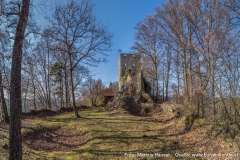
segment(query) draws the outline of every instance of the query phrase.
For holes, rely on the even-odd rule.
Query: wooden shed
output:
[[[104,91],[103,96],[104,94],[105,102],[108,103],[106,102],[111,101],[112,102],[114,98],[115,94],[113,89],[109,88],[106,88]]]

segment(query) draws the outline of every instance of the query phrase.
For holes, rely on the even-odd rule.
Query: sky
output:
[[[134,28],[139,21],[141,21],[149,15],[151,14],[155,14],[155,8],[166,2],[166,0],[89,0],[95,5],[94,9],[94,13],[98,21],[102,22],[102,23],[107,25],[110,32],[113,33],[112,44],[112,48],[111,52],[108,52],[108,63],[104,64],[100,64],[97,68],[88,68],[92,71],[91,74],[93,74],[95,79],[101,78],[107,87],[110,82],[118,81],[118,62],[119,54],[118,50],[120,49],[124,53],[131,53],[130,47],[134,44],[134,36],[136,32]],[[61,3],[62,4],[67,2],[67,0],[33,0],[34,4],[38,10],[37,16],[40,20],[44,18],[40,18],[46,15],[50,15],[54,10],[54,6]]]

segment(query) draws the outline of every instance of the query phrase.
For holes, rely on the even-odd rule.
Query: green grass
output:
[[[7,160],[6,156],[7,157],[8,156],[8,152],[6,152],[6,150],[1,147],[5,144],[8,144],[8,131],[4,129],[0,128],[0,159],[3,160]]]
[[[22,126],[22,133],[25,134],[32,132],[41,127],[55,128],[58,127],[64,127],[70,130],[78,131],[86,134],[88,138],[86,143],[79,147],[67,152],[52,152],[52,153],[40,151],[36,151],[26,147],[25,145],[23,148],[23,159],[67,159],[71,160],[84,159],[99,159],[97,160],[106,159],[136,159],[136,157],[130,158],[123,155],[126,153],[168,153],[171,149],[171,145],[174,141],[173,137],[164,135],[166,132],[175,122],[162,123],[149,121],[146,117],[139,117],[121,113],[122,114],[111,114],[107,112],[103,112],[96,109],[90,109],[79,112],[82,118],[78,119],[74,118],[74,113],[69,113],[53,117],[42,119],[38,119],[31,124],[31,126]],[[0,129],[0,136],[4,138],[0,140],[1,144],[8,143],[8,132]],[[0,159],[6,159],[8,152],[0,147]]]

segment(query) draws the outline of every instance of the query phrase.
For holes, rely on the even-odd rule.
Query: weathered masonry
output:
[[[126,88],[129,83],[134,83],[137,88],[137,92],[141,91],[142,87],[142,81],[141,64],[141,59],[140,55],[130,54],[125,54],[121,53],[119,58],[118,65],[118,82],[119,86],[118,87],[120,92],[121,92]],[[126,72],[130,72],[125,78],[124,80],[124,76],[126,76]]]

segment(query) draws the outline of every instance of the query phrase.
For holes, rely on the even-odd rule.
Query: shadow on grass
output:
[[[83,133],[72,130],[65,129],[61,128],[51,128],[44,127],[33,130],[33,132],[28,132],[25,134],[23,134],[23,140],[24,144],[33,149],[39,151],[51,152],[56,151],[68,151],[75,148],[79,147],[89,142],[91,139],[88,138],[87,134],[88,132]]]
[[[159,123],[166,124],[171,121],[175,119],[177,117],[172,117],[168,119],[160,121],[156,121],[152,119],[146,119],[146,117],[142,118],[143,117],[139,118],[139,116],[137,116],[131,115],[134,116],[132,119],[129,119],[128,117],[128,119],[124,117],[120,118],[112,117],[114,118],[108,117],[101,118],[97,117],[83,117],[80,119],[90,120],[94,120],[92,121],[99,120],[108,121],[105,123],[131,123],[142,122],[146,123],[148,122],[155,123]],[[136,119],[133,118],[135,117]],[[112,121],[113,120],[115,121]]]
[[[82,154],[86,153],[93,154],[90,156],[97,157],[108,157],[106,156],[117,158],[115,157],[127,158],[126,155],[127,154],[132,153],[130,154],[145,153],[153,153],[151,154],[158,153],[162,153],[166,154],[175,153],[175,151],[180,149],[181,151],[181,147],[177,141],[165,141],[163,145],[157,145],[153,148],[139,149],[141,148],[127,149],[121,149],[121,147],[116,147],[101,149],[96,148],[84,149],[79,148],[81,149],[72,150],[72,151],[77,153],[78,154]],[[139,159],[145,159],[140,157],[139,157]],[[99,144],[95,143],[93,144],[97,145]],[[141,146],[141,144],[138,145]],[[136,141],[135,143],[137,143]],[[102,145],[104,145],[103,143]],[[135,158],[136,160],[136,157]]]
[[[3,139],[10,139],[8,137],[4,135],[0,135],[0,138]]]
[[[128,139],[132,140],[134,139],[138,140],[142,139],[140,140],[146,139],[144,140],[149,139],[157,139],[161,136],[157,135],[155,135],[147,136],[143,134],[142,135],[137,137],[138,136],[129,136],[123,135],[125,136],[118,135],[114,135],[99,137],[95,137],[94,139],[109,140],[115,140],[113,141],[118,140],[122,140],[123,143],[125,140],[130,140]]]
[[[0,129],[4,131],[8,131],[9,127],[9,124],[8,124],[1,122],[0,123]]]
[[[161,152],[164,153],[169,153],[167,154],[172,153],[174,154],[176,151],[177,150],[182,150],[182,147],[179,141],[169,140],[168,141],[164,141],[164,144],[162,148],[161,147]]]
[[[105,157],[109,156],[110,157],[119,157],[121,159],[128,158],[127,159],[131,158],[129,159],[137,159],[137,157],[132,157],[134,158],[128,157],[125,155],[128,154],[132,154],[143,153],[141,154],[148,153],[155,153],[150,150],[143,150],[139,149],[135,150],[121,150],[123,151],[115,150],[111,150],[111,151],[108,149],[101,150],[95,149],[92,149],[88,150],[75,150],[73,151],[79,154],[82,154],[88,152],[90,154],[94,155],[94,157],[101,157],[99,156]],[[139,160],[145,160],[149,158],[143,158],[139,157]]]
[[[39,133],[31,138],[26,140],[32,144],[27,146],[36,150],[41,150],[46,152],[59,151],[70,151],[75,152],[80,154],[84,153],[88,153],[94,155],[94,157],[103,156],[124,156],[124,153],[134,152],[137,153],[141,152],[144,153],[150,153],[152,149],[153,149],[159,152],[171,152],[177,150],[182,150],[182,147],[179,141],[174,140],[174,135],[168,135],[166,134],[169,129],[172,128],[172,122],[170,125],[166,125],[166,124],[175,119],[175,117],[172,117],[161,122],[154,122],[150,120],[136,116],[129,116],[124,115],[123,117],[114,116],[116,117],[111,117],[107,114],[101,112],[92,111],[94,112],[86,111],[82,114],[82,118],[76,119],[75,120],[74,116],[69,115],[58,117],[43,119],[41,120],[48,123],[47,125],[51,126],[51,123],[58,122],[62,125],[66,125],[71,122],[75,122],[71,124],[81,127],[81,124],[85,126],[82,127],[88,132],[76,134],[66,134],[67,131],[61,132],[56,132],[56,130],[48,130],[45,132]],[[156,145],[151,148],[141,149],[142,145],[151,144],[153,142],[160,145]],[[30,127],[24,126],[28,131],[32,129],[32,133],[36,131]],[[135,146],[135,148],[128,150],[127,148],[131,145]],[[157,127],[155,128],[153,127],[159,125],[165,125],[162,128]],[[67,138],[71,139],[67,142],[62,140]],[[77,141],[81,139],[81,135],[83,139],[82,141]],[[185,134],[183,133],[176,133],[176,135],[181,134]],[[130,128],[134,126],[138,126],[134,128]],[[38,149],[33,148],[38,146]],[[73,139],[78,137],[79,139]],[[136,149],[137,146],[140,149]],[[148,125],[153,125],[149,127]],[[69,131],[73,129],[69,129]]]
[[[124,156],[125,153],[129,153],[129,150],[123,151],[111,151],[108,149],[104,149],[100,150],[96,149],[83,149],[81,150],[73,150],[73,152],[75,152],[79,154],[87,153],[87,152],[94,155],[94,157],[103,156],[109,156],[114,157],[119,156],[117,157],[121,156]],[[144,152],[141,150],[137,150],[134,152]],[[130,151],[133,152],[135,151]]]
[[[173,150],[181,149],[180,148],[179,143],[175,141],[171,140],[165,140],[164,137],[159,136],[161,135],[152,135],[148,136],[142,134],[138,136],[127,136],[127,135],[123,133],[118,135],[98,136],[94,137],[91,141],[92,142],[88,148],[80,148],[72,151],[79,154],[88,153],[95,157],[102,156],[109,156],[113,157],[120,156],[124,156],[125,153],[147,153],[160,152],[164,151],[164,153],[167,153]],[[151,145],[151,142],[155,142],[156,144],[154,148],[149,148],[141,149],[145,144],[150,143]],[[124,148],[126,147],[133,144],[137,145],[140,149],[136,149],[136,147],[132,149],[128,149]],[[100,149],[99,146],[108,147],[106,148]]]
[[[76,118],[72,117],[61,117],[57,118],[59,117],[56,117],[52,118],[43,119],[44,121],[53,122],[67,122],[65,123],[73,121],[77,121]]]

